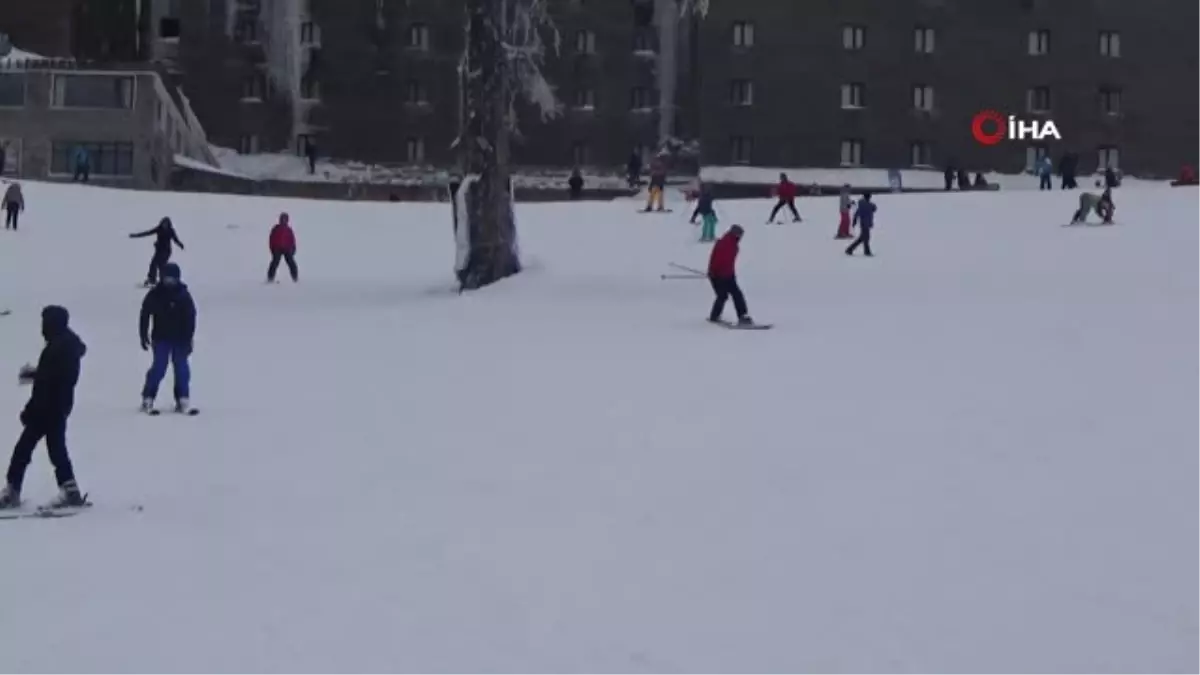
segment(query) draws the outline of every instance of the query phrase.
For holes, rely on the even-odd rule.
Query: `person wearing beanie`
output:
[[[721,323],[721,317],[726,301],[732,297],[739,325],[750,325],[754,323],[749,315],[745,299],[736,279],[736,259],[739,252],[739,244],[745,232],[740,225],[734,225],[713,245],[708,270],[708,276],[716,297],[710,311],[709,322]]]
[[[877,209],[875,203],[871,201],[872,194],[866,191],[860,201],[854,215],[852,226],[857,225],[859,229],[859,235],[845,251],[846,255],[852,256],[859,246],[863,246],[864,256],[873,257],[870,244],[872,231],[874,226],[874,216]]]
[[[167,263],[162,268],[161,280],[147,292],[142,304],[139,323],[141,346],[143,350],[152,350],[152,364],[147,372],[143,389],[141,411],[151,414],[157,414],[154,404],[161,382],[165,376],[168,362],[173,366],[175,412],[194,414],[190,404],[190,369],[189,360],[193,347],[193,339],[196,326],[196,307],[187,285],[183,283],[179,266],[174,263]]]
[[[155,228],[142,232],[130,234],[129,238],[155,237],[154,252],[148,268],[147,276],[144,286],[149,287],[154,285],[157,277],[161,276],[162,267],[169,262],[172,252],[172,243],[178,245],[182,251],[186,249],[179,239],[169,217],[163,217]]]
[[[41,315],[41,331],[46,343],[36,367],[26,366],[20,370],[19,381],[23,384],[33,384],[30,398],[20,415],[23,431],[13,450],[6,476],[5,486],[0,490],[0,509],[19,508],[22,502],[21,494],[26,471],[38,443],[44,438],[60,491],[56,499],[45,508],[81,507],[89,504],[79,490],[66,444],[66,423],[73,409],[75,388],[80,374],[82,359],[86,352],[86,345],[69,327],[69,313],[64,307],[52,305],[44,308]]]
[[[298,281],[298,268],[294,257],[297,249],[295,234],[289,223],[289,215],[281,212],[278,222],[270,231],[268,244],[271,255],[271,260],[268,267],[267,278],[268,283],[274,282],[281,259],[285,261],[293,282]]]

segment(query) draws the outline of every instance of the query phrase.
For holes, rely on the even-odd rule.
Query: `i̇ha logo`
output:
[[[1025,140],[1030,139],[1040,141],[1047,139],[1063,140],[1053,120],[1041,121],[1037,120],[1022,120],[1013,115],[1004,116],[995,110],[984,110],[974,116],[971,127],[973,138],[982,145],[989,146],[995,145],[1004,140]]]

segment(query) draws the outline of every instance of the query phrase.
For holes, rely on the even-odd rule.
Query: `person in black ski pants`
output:
[[[82,506],[85,500],[78,487],[66,445],[66,424],[74,404],[74,391],[80,374],[81,362],[87,347],[69,327],[69,313],[64,307],[51,305],[42,310],[41,330],[46,343],[35,369],[25,366],[20,373],[20,382],[32,384],[31,397],[19,416],[24,429],[13,451],[6,477],[6,484],[0,492],[0,509],[19,507],[25,473],[38,444],[44,437],[60,491],[58,498],[47,506],[53,507]]]
[[[130,234],[129,238],[141,238],[151,236],[155,236],[154,253],[149,265],[145,286],[153,286],[161,275],[162,267],[169,262],[172,252],[172,242],[182,250],[186,250],[184,244],[179,240],[169,217],[163,217],[155,228],[142,232]]]
[[[845,251],[846,255],[851,256],[860,245],[864,248],[864,256],[873,257],[870,244],[872,230],[874,226],[874,217],[877,207],[871,200],[871,193],[865,192],[860,202],[854,216],[852,225],[857,225],[860,230],[859,236]]]

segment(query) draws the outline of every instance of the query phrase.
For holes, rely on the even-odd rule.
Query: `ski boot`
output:
[[[185,398],[181,398],[176,401],[174,408],[174,413],[189,414],[191,409],[189,399]]]
[[[754,325],[753,319],[749,315],[745,315],[738,318],[738,325],[741,326]]]
[[[20,490],[10,485],[5,485],[0,491],[0,510],[9,509],[15,509],[21,506],[21,499]]]
[[[153,413],[154,409],[154,399],[148,398],[144,398],[141,403],[139,410],[144,413]]]
[[[88,505],[86,498],[80,491],[75,481],[71,480],[63,484],[60,488],[59,495],[53,500],[44,506],[47,509],[56,509],[74,507],[83,507]]]

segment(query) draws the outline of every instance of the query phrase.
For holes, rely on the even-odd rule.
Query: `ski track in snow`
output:
[[[683,204],[664,217],[635,215],[640,203],[518,205],[520,243],[530,271],[475,294],[455,295],[450,205],[329,202],[124,191],[30,183],[20,232],[0,235],[0,326],[0,367],[12,369],[13,387],[0,387],[0,439],[15,442],[27,389],[14,386],[17,367],[38,357],[38,308],[61,302],[89,348],[68,436],[79,479],[97,506],[76,518],[0,522],[0,578],[6,579],[0,672],[490,671],[1193,672],[1198,669],[1197,573],[1197,202],[1195,190],[1146,187],[1116,191],[1118,228],[1062,228],[1077,204],[1076,192],[879,196],[874,259],[846,258],[836,232],[836,197],[800,199],[804,223],[766,227],[769,200],[719,202],[722,223],[747,226],[738,272],[754,317],[776,325],[766,332],[725,331],[704,324],[711,293],[704,280],[659,280],[669,261],[703,268],[707,254]],[[200,307],[192,390],[202,416],[145,418],[134,411],[148,357],[137,346],[138,290],[152,247],[124,236],[170,214],[187,249],[175,255]],[[264,285],[267,231],[281,210],[290,212],[299,242],[300,284]],[[41,448],[27,477],[27,498],[41,502],[55,489]]]

